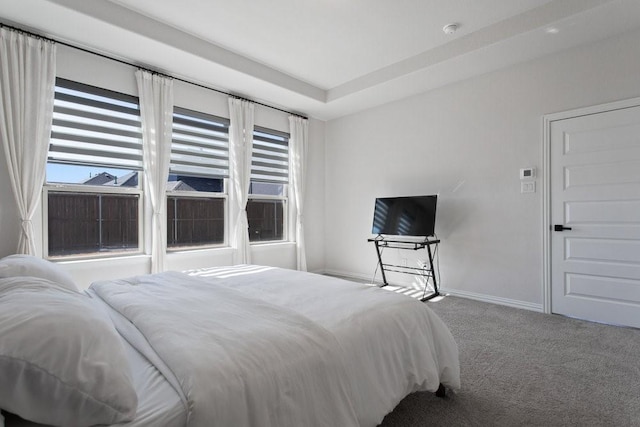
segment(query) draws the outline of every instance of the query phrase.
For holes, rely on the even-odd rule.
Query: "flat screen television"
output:
[[[381,198],[377,198],[375,204],[372,233],[378,235],[413,236],[422,236],[426,237],[433,236],[435,231],[435,226],[437,195],[428,195],[424,196],[396,197]]]

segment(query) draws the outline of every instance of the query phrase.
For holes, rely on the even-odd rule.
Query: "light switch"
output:
[[[535,181],[523,181],[525,182],[521,182],[521,193],[535,193],[536,189],[535,188]]]

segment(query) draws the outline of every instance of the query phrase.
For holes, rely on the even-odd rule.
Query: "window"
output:
[[[280,241],[285,240],[286,214],[287,195],[289,178],[288,167],[288,134],[263,128],[255,127],[254,134],[250,190],[247,206],[247,214],[249,226],[249,238],[251,242]]]
[[[63,256],[80,254],[129,251],[139,250],[141,209],[138,171],[142,169],[142,138],[138,98],[59,78],[56,82],[54,102],[53,121],[47,165],[47,185],[45,189],[45,206],[47,221],[47,241],[46,250],[48,256]]]
[[[173,116],[173,129],[169,180],[167,184],[167,247],[172,248],[220,244],[225,243],[225,225],[226,197],[224,184],[228,174],[229,163],[228,156],[229,147],[228,136],[229,121],[215,116],[176,107]]]
[[[284,212],[285,200],[273,200],[254,198],[249,198],[247,205],[247,214],[249,226],[250,240],[252,242],[276,241],[284,239]]]
[[[168,237],[167,242],[168,247],[193,246],[224,243],[224,199],[216,198],[205,198],[168,196],[167,209],[168,220],[167,233]]]
[[[49,245],[48,252],[50,256],[134,249],[138,247],[138,196],[94,193],[73,193],[48,191],[48,214],[49,224],[48,239]]]

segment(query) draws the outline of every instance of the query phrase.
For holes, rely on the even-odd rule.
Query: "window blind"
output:
[[[56,78],[52,129],[48,157],[48,162],[92,166],[114,167],[135,170],[142,170],[142,135],[139,102],[136,97],[60,78]]]
[[[286,184],[289,182],[289,146],[288,148],[289,135],[284,133],[255,126],[253,136],[251,179],[253,181]]]
[[[229,174],[229,120],[175,106],[173,118],[173,130],[170,167],[170,173],[190,176],[210,178],[226,178]]]

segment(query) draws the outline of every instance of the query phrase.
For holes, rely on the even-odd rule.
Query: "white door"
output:
[[[640,106],[609,111],[550,122],[551,260],[551,312],[604,323],[640,327]]]

